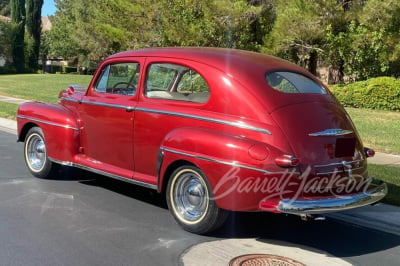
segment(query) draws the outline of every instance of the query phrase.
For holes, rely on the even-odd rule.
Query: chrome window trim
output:
[[[36,119],[29,117],[21,115],[18,115],[17,118],[24,119],[28,120],[45,124],[55,126],[74,130],[79,131],[79,128],[72,127],[68,125],[64,125],[56,123],[50,122],[44,120]]]
[[[252,170],[260,172],[267,174],[281,174],[285,172],[271,172],[267,170],[248,166],[243,165],[238,163],[234,161],[231,162],[217,159],[210,158],[205,156],[201,156],[193,154],[172,149],[171,148],[161,147],[161,150],[164,151],[173,153],[190,157],[206,161],[211,162],[237,167],[245,169]]]
[[[62,165],[74,167],[78,168],[108,177],[121,181],[148,188],[152,189],[157,190],[157,185],[152,184],[124,177],[113,174],[100,170],[94,168],[71,162],[65,161],[60,161],[49,157],[49,160],[55,163],[61,164]]]
[[[270,135],[272,135],[272,133],[268,130],[261,128],[248,125],[240,123],[241,122],[233,122],[220,119],[211,118],[195,115],[180,113],[168,111],[158,110],[147,108],[138,107],[134,110],[145,112],[153,113],[170,115],[179,117],[195,119],[197,120],[210,122],[220,124],[236,127],[250,130]]]

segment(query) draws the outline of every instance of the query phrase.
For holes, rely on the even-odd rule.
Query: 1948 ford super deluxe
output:
[[[348,209],[375,203],[387,194],[386,184],[373,185],[368,175],[366,158],[374,154],[374,150],[364,147],[347,113],[325,86],[309,73],[298,66],[277,58],[257,53],[238,50],[214,48],[154,48],[119,53],[111,56],[102,62],[87,88],[72,86],[61,92],[59,105],[34,102],[22,104],[18,111],[18,141],[25,142],[24,153],[27,166],[33,175],[42,178],[55,177],[55,169],[63,165],[76,167],[149,188],[165,194],[169,209],[176,221],[186,230],[200,234],[215,230],[225,221],[228,211],[265,211],[300,215],[304,216]]]

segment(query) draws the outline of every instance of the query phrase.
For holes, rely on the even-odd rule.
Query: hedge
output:
[[[396,111],[400,111],[400,80],[390,77],[377,77],[379,78],[374,78],[364,81],[357,82],[345,85],[337,85],[331,86],[331,91],[343,105],[349,107]]]

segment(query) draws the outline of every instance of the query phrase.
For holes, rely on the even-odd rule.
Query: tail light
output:
[[[293,167],[298,165],[300,161],[299,160],[299,159],[291,155],[282,155],[284,156],[277,157],[275,160],[275,162],[278,166],[283,167]]]
[[[364,148],[364,152],[366,156],[367,157],[373,157],[375,155],[375,151],[372,149],[366,147]]]

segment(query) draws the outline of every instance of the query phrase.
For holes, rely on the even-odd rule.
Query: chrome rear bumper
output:
[[[361,193],[345,196],[341,196],[333,198],[327,198],[311,200],[301,199],[302,200],[286,199],[280,200],[279,204],[277,208],[279,212],[291,214],[319,214],[338,211],[346,210],[367,205],[370,205],[382,199],[387,193],[387,186],[384,182],[383,184],[370,188],[366,191]]]

